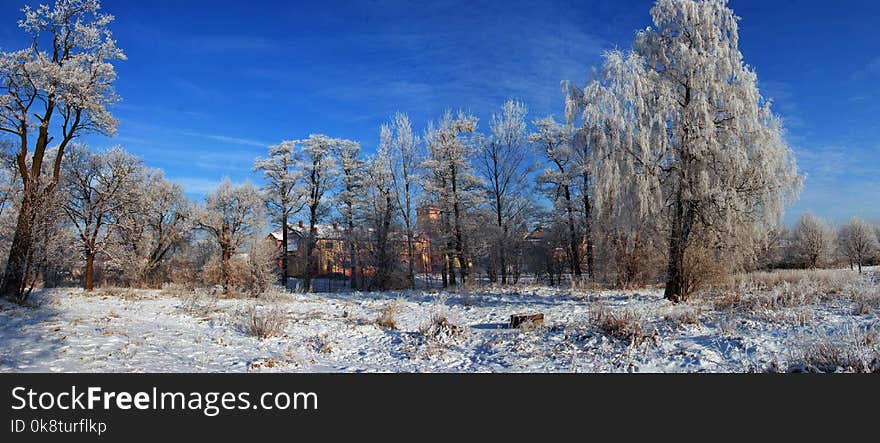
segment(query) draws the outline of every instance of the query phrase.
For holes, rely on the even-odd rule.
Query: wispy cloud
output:
[[[773,100],[773,110],[782,117],[784,124],[786,128],[799,130],[799,137],[793,137],[796,141],[802,138],[805,134],[804,130],[808,128],[807,117],[804,111],[798,102],[798,97],[793,86],[788,83],[780,81],[768,81],[764,80],[759,82],[759,88],[763,97]]]
[[[261,141],[237,137],[218,134],[208,134],[188,132],[182,132],[182,134],[200,137],[207,139],[224,143],[258,147],[264,148],[270,145],[269,143]]]
[[[844,222],[849,216],[856,215],[869,219],[880,219],[880,206],[865,203],[876,200],[876,189],[880,189],[880,164],[875,159],[875,152],[880,151],[880,146],[871,147],[858,144],[832,144],[828,145],[795,148],[799,169],[807,175],[801,197],[787,217],[787,221],[792,222],[803,210],[809,210],[836,223]]]
[[[203,85],[190,80],[179,77],[171,77],[170,80],[180,91],[202,100],[213,100],[219,98],[220,96],[219,92]]]
[[[383,99],[405,109],[434,113],[449,107],[478,107],[477,111],[493,109],[508,97],[520,98],[528,102],[535,113],[559,112],[562,108],[561,80],[572,80],[581,84],[587,79],[588,68],[597,62],[602,51],[612,48],[611,44],[587,31],[583,25],[570,21],[564,16],[554,16],[550,19],[538,20],[524,15],[500,16],[494,20],[485,20],[461,10],[460,16],[465,18],[439,28],[428,23],[421,24],[418,16],[402,30],[389,32],[385,30],[348,35],[344,44],[356,45],[361,53],[382,53],[382,63],[361,67],[356,64],[341,71],[324,72],[317,77],[330,79],[314,92],[319,98],[337,100],[342,104]],[[361,80],[357,83],[341,81],[351,77],[352,71]],[[275,73],[261,71],[253,74],[270,75]]]
[[[857,81],[867,80],[876,77],[880,78],[880,56],[868,60],[865,64],[854,71],[852,75],[852,80]]]
[[[200,53],[256,52],[260,53],[276,51],[281,46],[281,42],[260,36],[246,35],[222,34],[216,34],[214,35],[184,35],[176,42],[182,45],[185,50],[196,51]]]
[[[208,179],[200,177],[195,177],[180,176],[176,177],[168,177],[169,180],[180,184],[184,189],[187,194],[196,197],[200,197],[215,190],[221,181],[221,180]]]

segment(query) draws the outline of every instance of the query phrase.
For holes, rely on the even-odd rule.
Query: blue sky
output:
[[[96,149],[119,144],[183,184],[191,195],[198,198],[225,176],[240,181],[259,178],[250,172],[252,162],[270,144],[315,133],[359,140],[369,153],[379,141],[378,126],[397,110],[409,113],[418,130],[448,108],[463,108],[480,116],[483,130],[492,112],[509,96],[527,102],[532,117],[563,113],[559,81],[567,78],[582,83],[605,49],[628,48],[635,30],[649,26],[652,1],[408,2],[382,1],[320,2],[161,0],[142,2],[104,0],[104,9],[118,17],[111,29],[130,60],[118,64],[117,90],[124,100],[113,109],[121,124],[116,138],[88,137]],[[731,0],[730,5],[740,17],[740,46],[748,63],[757,69],[763,94],[775,99],[775,109],[784,119],[801,168],[808,176],[800,199],[786,214],[787,223],[808,209],[837,223],[856,215],[880,221],[880,40],[875,33],[880,7],[875,1]],[[27,44],[25,35],[15,26],[23,0],[0,0],[0,49],[15,50]]]

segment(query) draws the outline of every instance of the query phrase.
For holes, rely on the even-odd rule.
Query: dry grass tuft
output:
[[[312,348],[317,352],[323,354],[329,354],[333,352],[335,347],[333,343],[330,339],[328,333],[320,333],[311,338],[311,342]]]
[[[447,344],[463,338],[467,335],[467,330],[463,327],[453,324],[445,315],[439,314],[432,316],[431,322],[420,329],[420,332],[427,341],[437,344]]]
[[[880,372],[880,355],[876,352],[864,352],[864,347],[848,344],[825,341],[805,348],[803,352],[789,367],[788,372],[831,373],[837,372],[856,373],[873,373]]]
[[[206,318],[218,310],[217,301],[217,297],[209,294],[198,291],[194,291],[194,292],[184,295],[182,300],[181,307],[185,312],[194,317]]]
[[[663,320],[667,323],[676,328],[688,325],[701,325],[700,319],[702,312],[700,308],[688,307],[683,307],[674,310],[664,316]]]
[[[159,294],[163,296],[170,297],[177,297],[186,296],[195,293],[196,289],[194,285],[185,285],[177,283],[171,282],[167,282],[162,285]]]
[[[286,327],[287,323],[284,312],[277,308],[267,310],[259,311],[255,306],[251,306],[245,313],[245,329],[247,333],[260,339],[264,339],[281,335]]]
[[[777,310],[768,309],[757,312],[756,318],[766,322],[787,325],[803,326],[812,322],[814,318],[814,309],[809,306],[804,306],[789,309]]]
[[[380,311],[375,323],[382,328],[391,330],[398,329],[396,317],[402,312],[404,301],[399,299],[383,307]]]
[[[857,315],[864,315],[871,314],[880,307],[880,286],[863,280],[860,284],[853,285],[849,288],[850,296],[854,304],[854,313]]]
[[[614,311],[605,306],[600,305],[598,308],[592,309],[590,314],[592,323],[598,327],[605,335],[628,342],[630,346],[637,346],[643,343],[650,342],[656,342],[659,334],[656,328],[644,319],[643,315],[632,310]]]
[[[852,271],[841,269],[818,269],[814,270],[776,270],[768,272],[755,272],[743,274],[738,274],[730,278],[725,290],[743,293],[761,293],[782,290],[790,293],[797,293],[808,294],[810,301],[834,299],[845,293],[849,287],[862,281],[860,275]]]

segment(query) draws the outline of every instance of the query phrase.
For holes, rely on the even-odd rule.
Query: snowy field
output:
[[[7,372],[260,372],[725,372],[764,371],[880,371],[880,294],[876,268],[862,276],[849,271],[784,272],[744,278],[730,289],[710,291],[685,304],[671,305],[657,289],[622,291],[581,291],[533,286],[444,293],[429,291],[363,293],[278,294],[255,299],[223,299],[202,291],[188,291],[171,287],[161,290],[102,289],[88,295],[79,290],[61,289],[38,292],[26,307],[0,301],[0,371]],[[507,328],[510,314],[544,313],[544,325]],[[278,323],[273,335],[262,339],[253,335],[253,319]]]

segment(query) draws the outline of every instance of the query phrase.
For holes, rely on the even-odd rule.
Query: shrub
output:
[[[286,319],[284,314],[280,309],[276,308],[269,310],[259,311],[255,306],[251,306],[246,312],[245,321],[245,330],[251,335],[261,339],[277,336],[282,334],[286,326]]]
[[[232,257],[229,262],[229,288],[227,288],[228,295],[237,293],[256,297],[266,292],[278,279],[274,259],[275,255],[273,246],[264,241],[254,242],[247,254],[239,254]],[[203,277],[206,283],[217,285],[225,282],[220,257],[213,257],[205,265],[203,272]]]

